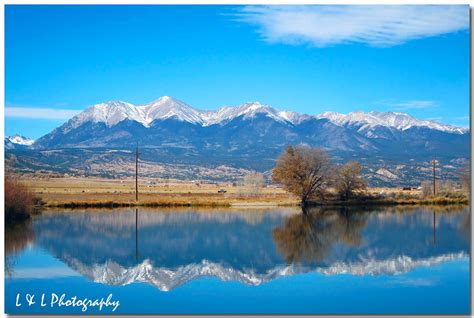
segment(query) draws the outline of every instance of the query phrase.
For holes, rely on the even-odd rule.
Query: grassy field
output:
[[[298,201],[296,197],[277,187],[264,187],[256,190],[249,187],[227,183],[214,184],[210,183],[198,183],[151,179],[140,179],[139,184],[139,198],[138,205],[135,199],[135,180],[131,178],[125,179],[112,179],[85,177],[23,177],[22,181],[49,207],[98,207],[131,206],[137,205],[146,206],[286,206],[298,206]],[[467,198],[439,197],[421,199],[421,190],[404,191],[398,188],[371,188],[366,191],[368,199],[349,202],[332,201],[324,204],[403,204],[407,205],[422,204],[432,204],[436,205],[451,204],[467,204]],[[227,193],[217,193],[221,189],[225,189]]]
[[[139,204],[154,206],[184,206],[188,205],[199,206],[207,206],[212,205],[219,206],[242,205],[248,204],[257,205],[298,205],[297,199],[280,188],[266,187],[257,190],[243,186],[234,186],[230,183],[213,184],[207,183],[197,183],[161,180],[141,179],[139,183]],[[63,178],[27,178],[23,179],[33,192],[41,198],[47,206],[96,206],[105,205],[126,206],[135,204],[135,179],[112,179],[65,177]],[[221,189],[225,189],[227,193],[217,193]]]

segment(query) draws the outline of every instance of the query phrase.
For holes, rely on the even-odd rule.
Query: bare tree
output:
[[[327,188],[331,174],[331,167],[329,157],[325,151],[321,149],[304,146],[289,146],[280,156],[275,167],[272,172],[272,177],[274,181],[283,185],[285,189],[299,198],[302,206],[306,206],[308,201],[316,197],[321,197]]]
[[[447,181],[440,182],[438,187],[439,189],[439,193],[443,195],[450,195],[456,192],[456,188],[455,184],[451,181],[449,180],[445,180]]]
[[[244,178],[244,184],[248,189],[249,193],[253,195],[257,195],[260,191],[264,184],[264,178],[263,174],[256,172],[249,172]]]
[[[361,175],[363,168],[358,162],[352,161],[348,162],[338,169],[337,173],[337,177],[335,181],[335,186],[336,190],[342,199],[346,200],[353,196],[355,191],[361,191],[366,189],[367,185],[365,181]]]
[[[423,198],[426,198],[432,195],[433,193],[433,185],[432,181],[422,181],[421,186],[422,194]]]

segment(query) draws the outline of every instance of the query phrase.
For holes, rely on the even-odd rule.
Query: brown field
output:
[[[139,183],[139,205],[191,205],[195,206],[204,205],[228,206],[236,204],[267,205],[298,205],[297,199],[280,188],[268,187],[261,188],[257,191],[245,186],[234,186],[230,183],[213,184],[209,183],[197,183],[149,179],[141,179]],[[96,206],[102,204],[110,206],[112,202],[118,205],[135,205],[135,179],[80,178],[76,177],[61,177],[59,178],[23,178],[23,182],[27,184],[33,192],[41,198],[47,206],[66,206],[70,205],[85,206],[92,205]],[[225,189],[227,193],[218,193],[218,189]]]
[[[279,187],[269,186],[256,190],[242,185],[234,185],[230,183],[199,183],[171,180],[147,179],[143,178],[139,182],[139,203],[135,203],[135,182],[134,178],[120,179],[112,179],[89,177],[53,177],[37,176],[22,176],[21,180],[27,185],[36,196],[40,197],[46,206],[53,207],[99,207],[132,206],[138,205],[145,206],[280,206],[295,206],[299,204],[297,198]],[[371,197],[380,197],[375,200],[366,200],[350,202],[354,204],[403,204],[407,205],[422,204],[467,204],[467,198],[440,197],[421,199],[421,190],[405,191],[399,188],[369,188],[366,193]],[[218,193],[218,189],[225,189],[227,193]]]

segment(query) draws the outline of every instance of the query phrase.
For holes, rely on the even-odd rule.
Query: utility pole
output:
[[[135,177],[136,185],[136,202],[138,202],[138,162],[139,154],[138,149],[138,145],[137,143],[136,152],[136,173],[135,175],[136,179]]]
[[[435,197],[436,193],[436,166],[437,162],[436,160],[432,160],[431,162],[433,166],[433,194]]]

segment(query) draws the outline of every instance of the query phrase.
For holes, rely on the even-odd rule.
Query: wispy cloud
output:
[[[427,109],[431,108],[438,107],[438,104],[436,102],[428,100],[412,100],[414,101],[410,101],[398,103],[394,103],[390,104],[390,106],[397,110],[404,110],[423,109]]]
[[[398,101],[390,99],[375,101],[374,104],[384,108],[390,111],[404,111],[413,110],[430,109],[435,108],[439,106],[438,102],[431,100],[416,100]]]
[[[8,107],[8,105],[5,109],[5,116],[13,118],[22,118],[43,119],[62,120],[69,119],[74,116],[78,114],[80,110],[63,109],[41,108],[19,107]]]
[[[465,128],[469,128],[470,124],[470,116],[460,116],[452,119],[451,121],[453,125],[457,125]]]
[[[432,117],[426,118],[426,120],[433,121],[442,121],[443,118],[439,116],[437,117]]]
[[[465,30],[469,29],[469,6],[457,5],[380,5],[320,6],[274,6],[245,6],[237,15],[237,19],[257,26],[264,41],[275,43],[300,44],[308,44],[318,47],[322,47],[346,43],[363,43],[375,47],[389,47],[401,44],[411,40]]]

